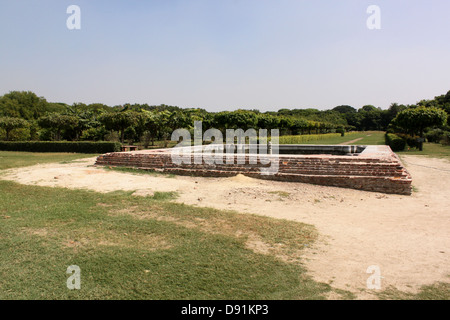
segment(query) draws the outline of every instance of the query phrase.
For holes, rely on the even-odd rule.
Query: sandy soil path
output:
[[[347,145],[358,142],[359,141],[363,139],[364,138],[358,138],[353,140],[352,140],[338,144],[339,145]]]
[[[23,184],[73,188],[83,188],[104,192],[119,190],[136,190],[135,195],[146,195],[158,191],[176,191],[181,195],[176,201],[191,205],[227,209],[308,223],[316,226],[321,236],[314,246],[305,251],[304,262],[311,275],[318,281],[329,283],[334,287],[354,292],[361,299],[373,298],[373,290],[367,289],[366,282],[370,274],[366,273],[368,267],[374,265],[380,267],[382,278],[382,290],[392,285],[402,291],[415,292],[422,285],[431,284],[437,281],[450,282],[450,164],[448,160],[416,156],[403,156],[402,160],[412,175],[415,192],[410,196],[390,195],[347,189],[302,184],[260,180],[239,176],[228,178],[207,178],[178,176],[173,178],[156,175],[136,175],[106,170],[93,166],[95,159],[85,159],[66,164],[47,164],[9,170],[0,175],[1,179],[13,180]]]

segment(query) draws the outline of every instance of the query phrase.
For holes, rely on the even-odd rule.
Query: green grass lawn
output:
[[[357,141],[349,144],[356,145],[385,145],[385,132],[377,131],[369,131],[367,132],[358,132],[351,135],[346,135],[343,137],[332,137],[327,139],[323,139],[319,141],[306,142],[303,144],[331,144],[329,145],[344,143],[360,138],[363,138]],[[408,151],[408,146],[405,151],[396,152],[397,154],[402,155],[420,155],[441,158],[450,158],[450,146],[445,146],[441,144],[435,143],[424,143],[423,151],[419,151],[418,149],[412,148]]]
[[[325,293],[331,290],[330,286],[315,282],[308,277],[299,262],[294,261],[304,247],[310,245],[316,239],[317,233],[314,227],[304,224],[216,210],[195,208],[152,197],[132,197],[131,193],[117,192],[106,194],[85,191],[20,185],[12,182],[0,181],[0,221],[0,299],[321,299]],[[66,286],[66,268],[71,265],[80,266],[82,286],[80,290],[69,291]],[[254,248],[263,248],[264,254]]]
[[[97,156],[96,154],[87,154],[65,153],[42,153],[22,152],[0,151],[0,170],[18,167],[31,166],[31,165],[48,163],[57,162],[70,161],[85,158]]]
[[[397,154],[402,155],[420,155],[439,158],[450,158],[450,146],[445,146],[441,144],[435,143],[424,143],[423,147],[423,151],[419,151],[418,149],[413,148],[409,150],[407,146],[405,151],[396,152]]]
[[[385,132],[374,131],[372,132],[367,132],[363,135],[359,137],[363,139],[356,142],[350,143],[352,145],[384,145],[385,143]]]
[[[326,138],[318,140],[306,141],[299,144],[309,144],[332,145],[346,143],[361,138],[363,139],[351,144],[359,145],[370,144],[384,144],[384,132],[374,131],[370,131],[366,132],[354,132],[348,133],[343,136],[335,136],[327,137],[324,135],[319,135]],[[280,138],[280,143],[283,143],[281,137]]]
[[[329,285],[315,282],[306,273],[299,261],[302,249],[312,244],[317,236],[316,229],[311,225],[233,212],[197,208],[171,202],[176,193],[158,193],[151,197],[133,197],[130,192],[97,193],[89,191],[21,185],[13,182],[0,181],[0,295],[0,299],[322,299],[327,292],[333,290]],[[2,152],[1,169],[47,162],[64,162],[88,156],[65,154],[38,154]],[[66,270],[72,264],[81,268],[81,290],[69,290],[66,285],[67,277]],[[350,293],[340,293],[347,297]]]
[[[422,286],[420,291],[417,293],[408,293],[400,291],[397,289],[390,287],[378,293],[377,295],[379,299],[390,300],[450,300],[450,283],[437,283],[430,285]]]

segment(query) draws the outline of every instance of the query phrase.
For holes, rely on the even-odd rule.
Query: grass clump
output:
[[[53,163],[53,162],[58,163],[64,162],[67,163],[74,160],[98,156],[98,154],[87,154],[65,153],[45,153],[23,152],[0,151],[0,170],[21,167],[30,166],[38,164]]]
[[[377,294],[380,299],[395,300],[450,300],[450,283],[442,282],[438,282],[430,285],[426,285],[421,287],[418,293],[409,293],[403,292],[395,288],[390,287]]]

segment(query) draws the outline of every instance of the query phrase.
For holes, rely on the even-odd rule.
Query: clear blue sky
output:
[[[369,103],[384,109],[394,102],[409,104],[450,91],[450,0],[327,0],[153,0],[141,1],[91,0],[87,1],[45,0],[0,0],[0,96],[12,90],[30,90],[52,102],[87,103],[101,102],[110,105],[128,103],[168,104],[183,107],[200,107],[212,111],[256,108],[265,111],[283,108],[308,108],[329,109],[345,103],[357,108]],[[367,7],[373,4],[381,8],[381,30],[370,30],[366,27]],[[81,30],[68,30],[66,8],[73,3],[81,8]]]

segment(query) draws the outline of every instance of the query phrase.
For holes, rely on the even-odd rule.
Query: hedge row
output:
[[[409,147],[414,148],[418,148],[420,147],[420,143],[419,141],[420,137],[418,136],[414,136],[406,134],[398,133],[396,135],[404,140]]]
[[[398,151],[402,151],[405,149],[406,145],[406,141],[400,137],[395,134],[390,133],[386,133],[385,138],[385,143],[390,146],[390,147],[394,152]]]
[[[0,142],[0,150],[5,151],[16,151],[39,152],[56,152],[79,153],[102,153],[115,152],[120,151],[121,144],[117,142],[61,142],[39,141],[32,141],[30,142]]]

